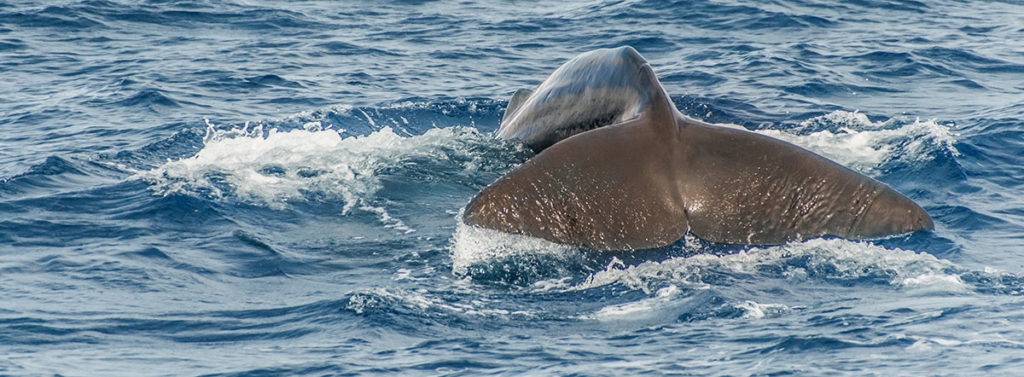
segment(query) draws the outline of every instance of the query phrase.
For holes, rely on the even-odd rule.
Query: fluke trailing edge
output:
[[[849,238],[874,238],[933,228],[932,220],[918,204],[882,183],[787,142],[743,130],[712,125],[686,117],[676,109],[648,63],[631,46],[587,52],[562,65],[534,91],[520,90],[513,95],[496,136],[502,139],[522,142],[540,153],[481,191],[468,205],[463,216],[467,224],[593,249],[633,249],[663,246],[678,240],[688,231],[705,240],[728,243],[773,244],[828,235]]]

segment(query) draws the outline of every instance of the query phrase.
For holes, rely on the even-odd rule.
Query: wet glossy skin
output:
[[[463,218],[469,224],[594,249],[633,249],[663,246],[678,240],[688,231],[708,241],[747,244],[773,244],[828,235],[850,238],[874,238],[933,228],[929,215],[916,203],[882,183],[787,142],[751,132],[704,123],[683,116],[673,106],[649,65],[634,49],[627,47],[586,53],[565,64],[533,92],[516,93],[497,137],[522,142],[542,152],[483,190],[468,205]]]

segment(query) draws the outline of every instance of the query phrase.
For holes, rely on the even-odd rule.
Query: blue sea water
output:
[[[82,376],[449,375],[1020,375],[1024,365],[1024,10],[1016,1],[652,1],[317,1],[278,2],[258,0],[38,1],[0,0],[0,374]],[[491,137],[512,91],[535,86],[561,63],[583,51],[632,45],[648,58],[680,110],[691,117],[738,126],[793,142],[885,182],[923,205],[936,221],[935,231],[872,241],[818,239],[767,248],[713,244],[689,237],[663,249],[596,253],[468,227],[456,219],[474,193],[531,156],[525,149]]]

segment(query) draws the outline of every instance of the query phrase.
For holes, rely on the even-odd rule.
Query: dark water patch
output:
[[[830,27],[836,24],[833,20],[813,15],[792,15],[772,12],[769,12],[758,15],[750,20],[738,21],[724,24],[741,29],[755,30],[766,29],[789,28],[825,28]]]
[[[211,201],[186,195],[176,194],[170,194],[163,196],[154,195],[148,200],[139,200],[121,208],[114,217],[116,219],[141,221],[145,223],[158,224],[163,230],[172,230],[186,234],[203,234],[217,226],[235,224],[232,220],[222,212],[221,208]],[[135,185],[142,185],[136,181]]]
[[[410,366],[410,370],[429,371],[437,371],[441,370],[450,371],[473,371],[473,373],[479,373],[483,371],[491,370],[501,368],[502,364],[492,362],[488,362],[476,360],[458,359],[443,360],[420,363]]]
[[[876,51],[868,53],[849,57],[844,59],[851,59],[859,62],[890,65],[895,64],[905,64],[914,62],[911,54],[907,52],[883,51]]]
[[[125,183],[108,184],[110,182],[104,182],[74,191],[74,187],[64,187],[66,191],[58,192],[53,191],[37,192],[29,192],[25,197],[11,198],[7,203],[27,208],[31,208],[35,211],[46,211],[34,213],[39,215],[54,214],[99,216],[117,212],[122,206],[132,203],[145,196],[141,186]]]
[[[914,344],[915,340],[906,337],[894,336],[885,338],[872,342],[864,342],[845,340],[836,337],[822,336],[788,336],[769,346],[752,351],[761,354],[784,353],[799,354],[809,350],[815,350],[815,352],[822,352],[835,351],[854,348],[897,348],[901,349]]]
[[[125,172],[115,166],[98,161],[71,159],[58,156],[49,156],[42,163],[32,166],[28,171],[0,181],[0,200],[8,201],[29,198],[36,198],[76,192],[87,192],[103,185],[108,184],[124,176]]]
[[[81,114],[70,110],[59,108],[49,108],[36,111],[14,112],[0,120],[0,125],[6,124],[13,125],[47,125],[47,128],[54,128],[53,123],[57,122],[64,123],[82,118]],[[8,140],[17,141],[26,140],[23,138],[13,137],[9,137]]]
[[[797,52],[800,56],[802,58],[810,60],[815,59],[821,59],[826,57],[825,54],[826,49],[825,46],[813,43],[797,43],[789,47],[793,50]]]
[[[402,56],[402,54],[387,50],[377,48],[365,47],[350,43],[341,41],[332,41],[328,42],[323,42],[315,45],[325,54],[334,55],[341,55],[376,56]]]
[[[962,77],[962,75],[943,66],[920,61],[914,56],[908,53],[875,52],[849,58],[855,60],[863,71],[862,75],[873,78],[885,79],[906,78],[922,75],[932,75],[948,77]]]
[[[0,234],[11,241],[8,247],[16,248],[47,247],[83,247],[99,240],[107,240],[114,241],[134,238],[149,233],[146,229],[137,227],[127,228],[122,224],[108,221],[62,220],[49,220],[16,218],[11,220],[0,221]]]
[[[953,205],[930,207],[928,212],[934,217],[940,219],[943,223],[953,227],[966,229],[974,231],[980,231],[1006,225],[1006,220],[983,214],[966,207]]]
[[[352,369],[337,365],[333,363],[309,363],[290,366],[267,368],[259,368],[243,370],[235,372],[231,372],[204,374],[198,375],[202,377],[260,377],[264,376],[269,377],[288,375],[298,376],[303,375],[336,375],[340,376],[353,375]],[[390,371],[397,372],[402,369],[393,369],[384,371]]]
[[[540,19],[532,18],[530,19],[518,19],[502,20],[496,23],[487,24],[482,26],[481,30],[489,32],[498,32],[502,34],[510,32],[514,32],[518,34],[544,34],[538,33],[562,26],[557,22],[550,19]],[[517,49],[529,49],[545,47],[544,43],[534,42],[526,42],[511,46]]]
[[[463,50],[435,50],[427,55],[433,58],[445,60],[466,61],[470,61],[480,59],[483,55],[467,48]]]
[[[158,260],[168,260],[172,259],[171,257],[159,249],[155,247],[149,247],[142,250],[130,252],[122,253],[121,255],[133,257],[137,257],[148,258]]]
[[[814,14],[798,14],[794,12],[780,12],[759,8],[755,6],[722,5],[718,4],[711,5],[700,2],[694,3],[678,3],[656,7],[665,12],[669,12],[704,28],[715,30],[739,30],[756,31],[768,29],[776,30],[783,29],[827,28],[836,25],[836,22],[820,15]]]
[[[176,256],[171,255],[157,247],[150,246],[140,250],[135,250],[118,253],[116,256],[127,260],[134,260],[147,265],[163,267],[173,270],[177,270],[200,276],[213,277],[219,276],[222,272],[211,268],[194,263],[189,263],[182,261],[187,259],[179,253],[172,253]]]
[[[286,49],[300,46],[304,43],[300,41],[293,41],[289,40],[285,41],[273,40],[257,40],[255,41],[250,41],[246,44],[239,47],[245,49],[266,49],[270,50],[277,49]]]
[[[717,98],[709,98],[690,95],[672,97],[676,107],[684,114],[706,122],[714,123],[735,124],[741,125],[751,129],[755,129],[760,125],[771,120],[776,116],[763,111],[751,104],[734,99],[721,97]]]
[[[0,51],[6,52],[18,50],[23,49],[27,47],[21,40],[17,39],[2,39],[0,42]]]
[[[849,328],[842,333],[859,332],[865,328],[877,328],[891,322],[893,319],[886,315],[876,316],[872,316],[848,313],[837,314],[829,313],[822,313],[824,314],[814,315],[806,319],[808,325],[815,327],[833,328],[838,327]],[[845,307],[844,311],[850,309]]]
[[[234,237],[246,245],[251,246],[257,249],[265,252],[271,256],[278,256],[281,254],[274,249],[274,248],[262,241],[258,239],[258,238],[243,231],[235,231],[233,234]]]
[[[301,31],[318,26],[327,26],[316,20],[296,11],[281,9],[260,8],[237,4],[227,4],[220,6],[196,6],[185,3],[178,3],[159,6],[128,6],[112,4],[105,6],[95,6],[82,9],[89,13],[113,21],[152,24],[174,28],[222,26],[247,30],[270,32],[271,31]]]
[[[233,240],[225,240],[217,243],[216,247],[225,251],[220,256],[230,260],[233,267],[226,273],[232,276],[247,278],[262,278],[276,276],[288,276],[290,270],[302,271],[305,263],[293,261],[272,246],[252,235],[240,230],[235,230],[232,234]],[[247,253],[246,249],[254,251]]]
[[[245,341],[255,341],[260,340],[285,341],[294,340],[310,334],[316,333],[315,329],[291,329],[293,330],[271,331],[240,331],[232,333],[218,333],[190,334],[171,336],[167,338],[176,342],[187,343],[225,343]]]
[[[302,96],[300,97],[282,97],[264,100],[259,102],[265,104],[288,105],[315,105],[313,106],[330,104],[332,101],[327,98],[316,96]]]
[[[180,107],[179,103],[158,89],[148,88],[150,89],[144,89],[122,100],[115,102],[118,105],[130,107],[140,107],[155,111],[160,108],[164,107],[171,108],[176,108]]]
[[[919,145],[922,139],[930,135],[915,136],[891,141],[888,146],[897,152],[887,157],[877,171],[876,178],[899,188],[916,189],[928,194],[928,186],[941,183],[948,189],[962,186],[968,179],[967,170],[960,158],[962,152],[957,149],[963,142],[948,142],[941,140],[933,141],[938,145],[934,145],[921,152]],[[890,122],[882,127],[905,127],[904,121],[896,120]],[[916,178],[925,175],[932,177],[932,181],[924,185]],[[915,158],[911,159],[904,157],[908,154],[916,154]]]
[[[69,161],[63,158],[56,156],[50,156],[42,163],[31,168],[27,174],[36,175],[49,175],[72,174],[83,174],[83,172],[77,168]]]
[[[107,27],[104,23],[100,21],[84,15],[74,9],[60,6],[50,6],[40,10],[8,13],[6,12],[0,13],[0,23],[16,25],[21,27],[32,28],[48,28],[70,30],[74,30],[97,29]]]
[[[976,271],[968,271],[959,275],[962,281],[973,286],[978,293],[989,295],[999,295],[1024,296],[1024,275],[1007,273],[987,273]]]
[[[100,338],[114,336],[142,336],[184,343],[219,343],[260,340],[283,341],[293,340],[315,333],[320,323],[352,319],[340,301],[323,301],[289,307],[235,311],[187,312],[173,313],[147,317],[123,317],[116,314],[78,316],[65,314],[55,318],[19,318],[5,319],[0,325],[7,329],[6,333],[14,332],[18,337],[8,344],[51,344],[88,342],[95,343]]]
[[[200,313],[202,317],[214,318],[220,320],[257,320],[271,318],[277,319],[275,325],[285,325],[289,323],[327,323],[349,317],[346,306],[349,301],[345,299],[330,299],[289,306],[235,310],[216,310]],[[173,313],[174,316],[187,317],[192,316],[192,313],[184,312],[180,313]]]
[[[345,75],[347,79],[346,83],[352,85],[363,85],[370,84],[378,79],[368,74],[364,72],[354,72],[349,74]]]
[[[1011,73],[1013,74],[1024,73],[1024,64],[1017,63],[983,56],[964,49],[957,49],[941,47],[931,47],[929,48],[915,50],[914,54],[951,67],[959,67],[985,73]]]
[[[538,254],[523,253],[490,259],[484,262],[466,266],[465,271],[457,273],[470,278],[476,283],[518,286],[526,286],[544,280],[576,275],[579,280],[586,274],[594,271],[595,267],[593,262],[581,253],[576,253],[568,255]]]
[[[631,35],[620,40],[605,42],[595,47],[613,48],[626,45],[631,46],[643,53],[651,53],[659,51],[670,51],[676,49],[677,45],[674,38],[669,37],[660,35]]]
[[[924,12],[930,8],[924,3],[911,0],[897,0],[893,1],[875,0],[854,0],[848,2],[849,5],[874,10],[879,10],[879,9],[910,12]]]
[[[384,106],[345,108],[329,108],[319,109],[307,115],[273,121],[268,126],[278,128],[282,130],[297,129],[310,122],[318,122],[321,126],[344,130],[347,135],[367,135],[386,126],[390,127],[401,135],[421,134],[432,128],[445,128],[455,126],[474,126],[484,132],[496,131],[499,121],[500,109],[504,109],[504,102],[479,99],[448,99],[430,100],[422,98],[406,98]]]
[[[1019,184],[1019,178],[1024,172],[1024,168],[1015,162],[1018,158],[1017,150],[1024,147],[1024,132],[1018,129],[1020,121],[1012,121],[1007,123],[995,122],[1010,127],[996,126],[999,130],[992,132],[984,132],[967,138],[961,143],[964,163],[972,171],[982,166],[984,168],[976,174],[971,174],[988,181],[1009,187],[1013,187]]]
[[[966,79],[959,79],[957,80],[952,80],[948,82],[948,83],[967,89],[973,89],[984,90],[988,88],[974,81]]]
[[[1000,64],[1005,62],[995,59],[984,57],[963,49],[958,49],[943,47],[930,47],[928,48],[915,50],[913,54],[943,62],[954,63],[968,63],[979,66]]]
[[[345,239],[331,238],[316,244],[304,246],[308,251],[323,255],[331,261],[342,263],[353,268],[357,266],[372,268],[382,268],[389,265],[401,251],[410,250],[416,250],[419,243],[408,239],[392,237],[382,237],[377,238],[363,237],[352,239]]]
[[[958,28],[958,30],[968,34],[979,35],[986,35],[999,28],[998,26],[980,26],[966,25]]]
[[[680,72],[660,76],[660,80],[664,83],[679,83],[683,85],[695,87],[704,87],[718,85],[728,80],[727,78],[719,75],[714,75],[706,72],[698,71],[690,71],[686,72]]]
[[[954,319],[965,315],[969,316],[974,313],[978,312],[982,308],[968,304],[958,304],[960,305],[942,308],[934,312],[927,313],[926,315],[911,316],[901,321],[884,326],[885,327],[892,327],[905,326],[909,324],[919,324],[932,323]]]
[[[104,258],[80,262],[64,257],[58,257],[41,264],[41,273],[56,275],[89,283],[88,285],[100,289],[113,289],[140,294],[153,293],[161,291],[154,286],[155,281],[148,268],[144,268],[117,260]]]
[[[263,87],[270,87],[274,86],[278,87],[301,88],[305,87],[301,83],[294,81],[288,80],[280,76],[272,74],[263,75],[246,78],[243,80],[252,86]]]
[[[50,324],[42,320],[34,318],[12,318],[4,321],[0,326],[5,331],[0,331],[0,340],[5,344],[12,345],[33,346],[57,344],[98,344],[102,342],[100,334],[83,333],[77,329],[64,327],[58,324]]]
[[[141,170],[153,169],[157,165],[171,159],[179,159],[193,155],[202,148],[207,127],[193,124],[171,123],[162,128],[177,129],[169,137],[163,138],[134,150],[125,150],[110,154],[105,154],[101,156],[124,164],[130,167]]]
[[[832,82],[820,79],[814,79],[799,85],[788,86],[783,89],[787,92],[804,96],[817,98],[824,97],[841,97],[857,95],[896,93],[904,91],[900,89],[878,86],[868,86],[845,84]]]

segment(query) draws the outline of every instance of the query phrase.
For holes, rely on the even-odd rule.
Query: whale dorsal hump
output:
[[[575,134],[637,118],[656,101],[668,101],[665,92],[648,63],[634,48],[626,46],[612,49],[600,49],[579,55],[561,66],[533,91],[517,91],[511,100],[497,134],[500,139],[522,142],[538,152]]]
[[[502,124],[506,123],[521,107],[521,106],[533,93],[533,91],[528,89],[518,89],[512,96],[509,101],[502,119]]]

